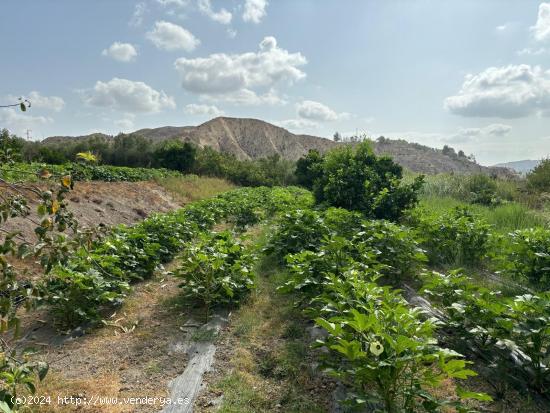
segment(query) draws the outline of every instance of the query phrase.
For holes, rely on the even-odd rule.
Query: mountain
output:
[[[525,174],[529,172],[537,166],[540,162],[540,160],[519,160],[521,161],[516,161],[498,164],[494,167],[503,167],[511,169],[521,174]]]
[[[239,159],[257,159],[277,154],[286,159],[297,160],[312,148],[324,152],[345,143],[338,143],[326,138],[300,134],[294,134],[285,129],[257,119],[218,117],[197,126],[174,127],[170,126],[137,130],[133,133],[156,142],[169,139],[176,139],[192,142],[202,147],[209,146],[218,151],[234,154]],[[444,154],[442,150],[400,140],[380,139],[372,143],[375,153],[388,155],[401,165],[415,172],[431,174],[440,173],[494,173],[500,175],[510,175],[510,169],[481,166],[463,156],[459,156],[453,151]],[[94,134],[86,136],[70,137],[57,136],[46,138],[43,144],[59,144],[64,142],[92,138],[109,140],[113,137],[102,134]]]

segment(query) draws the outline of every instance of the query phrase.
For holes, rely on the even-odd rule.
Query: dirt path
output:
[[[57,397],[73,396],[90,399],[94,397],[120,398],[125,397],[167,397],[168,381],[184,371],[188,357],[182,343],[190,339],[194,329],[186,326],[192,317],[178,299],[179,290],[174,279],[158,277],[137,286],[128,301],[106,321],[107,325],[76,338],[69,339],[56,345],[59,335],[47,327],[34,333],[28,340],[43,349],[39,357],[50,364],[50,371],[44,383],[39,386],[37,393],[52,396],[52,406],[44,406],[40,411],[51,412],[81,411],[92,412],[151,412],[160,410],[160,405],[106,405],[96,406],[56,405]]]

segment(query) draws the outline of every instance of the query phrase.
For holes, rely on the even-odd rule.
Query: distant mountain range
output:
[[[521,161],[516,161],[498,164],[494,167],[503,167],[511,169],[521,174],[525,174],[529,172],[535,168],[540,162],[540,160],[519,160]]]
[[[138,130],[133,133],[155,141],[174,139],[192,142],[202,147],[209,146],[218,151],[234,154],[238,159],[257,159],[277,154],[286,159],[297,160],[311,149],[316,149],[323,152],[342,144],[325,138],[300,134],[294,134],[285,129],[257,119],[218,117],[197,126],[174,127],[170,126]],[[374,151],[378,154],[389,155],[397,162],[411,171],[430,174],[449,172],[458,173],[494,173],[505,176],[510,173],[507,168],[482,166],[464,157],[453,154],[445,154],[440,150],[402,140],[381,139],[373,143]],[[88,139],[96,136],[108,140],[112,136],[101,134],[72,137],[68,136],[57,136],[46,138],[42,143],[49,144],[61,143],[71,140]]]

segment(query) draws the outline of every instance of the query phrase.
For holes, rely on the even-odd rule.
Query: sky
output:
[[[292,131],[331,138],[336,131],[343,135],[361,134],[399,138],[438,148],[448,145],[474,155],[481,164],[540,158],[550,155],[550,2],[517,0],[97,0],[1,0],[0,51],[3,57],[0,67],[0,105],[15,103],[20,96],[29,100],[32,106],[25,113],[12,108],[0,110],[0,127],[38,141],[52,135],[80,135],[96,132],[115,134],[149,127],[197,125],[219,115],[263,119]]]

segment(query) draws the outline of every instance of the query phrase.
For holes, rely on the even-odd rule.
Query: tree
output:
[[[320,177],[323,158],[318,150],[311,149],[306,156],[302,157],[297,161],[295,174],[297,183],[302,186],[309,189],[313,189],[314,184],[316,180]]]
[[[22,152],[24,145],[24,140],[14,135],[10,135],[9,131],[6,129],[2,129],[0,132],[0,164],[6,163],[8,159],[13,162],[14,161],[21,161],[22,157]]]
[[[182,172],[189,172],[192,168],[195,162],[197,150],[196,146],[188,142],[183,142],[176,140],[172,140],[161,143],[157,146],[153,154],[153,158],[157,166]]]
[[[389,157],[377,157],[372,150],[369,142],[362,142],[354,148],[350,146],[334,149],[325,155],[321,164],[314,169],[316,175],[313,186],[316,202],[352,210],[360,211],[369,217],[381,219],[398,219],[405,210],[415,205],[418,199],[417,193],[423,182],[423,176],[416,178],[412,184],[401,184],[402,174],[402,167],[397,164]]]
[[[443,150],[442,148],[442,153],[445,155],[452,157],[456,157],[457,156],[455,151],[454,148],[451,147],[447,145],[444,145]]]
[[[530,190],[536,192],[550,192],[550,158],[546,158],[541,161],[531,172],[527,174],[527,185]]]
[[[333,136],[333,140],[336,142],[340,142],[342,140],[341,136],[339,132],[335,132]]]

